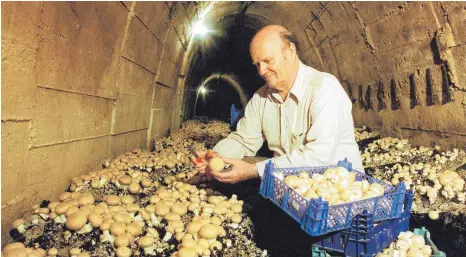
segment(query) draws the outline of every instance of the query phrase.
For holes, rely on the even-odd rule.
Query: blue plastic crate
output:
[[[275,168],[270,161],[266,166],[263,177],[261,182],[260,193],[263,197],[268,198],[301,224],[302,229],[312,236],[317,236],[351,227],[352,222],[354,218],[365,210],[374,215],[374,222],[401,217],[406,190],[404,183],[401,183],[396,187],[376,179],[356,170],[352,170],[352,165],[345,160],[341,161],[337,165],[347,168],[350,172],[355,172],[357,181],[367,180],[371,183],[377,182],[383,186],[385,193],[381,196],[344,204],[329,206],[327,202],[321,199],[312,199],[309,201],[287,185],[273,174],[273,172],[280,172],[286,176],[296,174],[305,171],[311,174],[317,173],[322,174],[325,170],[336,166],[311,167],[289,168]]]
[[[332,234],[328,236],[324,236],[317,242],[312,245],[317,246],[326,251],[342,254],[348,257],[363,257],[374,256],[386,248],[397,239],[399,233],[407,231],[409,228],[410,214],[413,198],[413,191],[409,191],[405,194],[404,203],[404,210],[399,218],[382,221],[377,223],[374,219],[374,214],[365,212],[362,214],[358,214],[356,218],[354,219],[350,228]]]
[[[237,123],[244,115],[244,111],[242,110],[236,109],[234,105],[232,103],[231,108],[231,116],[230,123],[231,127],[235,127]]]

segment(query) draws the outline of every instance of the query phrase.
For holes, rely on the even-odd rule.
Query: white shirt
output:
[[[260,88],[253,96],[246,106],[244,115],[237,125],[237,130],[218,143],[213,150],[228,158],[241,159],[245,156],[254,156],[264,142],[263,137],[267,140],[269,149],[273,151],[275,157],[271,159],[276,167],[280,168],[291,167],[318,166],[335,165],[340,160],[347,158],[352,164],[353,168],[363,172],[363,168],[359,148],[355,140],[351,101],[335,76],[328,73],[318,71],[300,62],[297,76],[287,98],[284,102],[276,90],[270,88],[266,85]],[[260,176],[262,177],[265,166],[269,159],[256,164]]]

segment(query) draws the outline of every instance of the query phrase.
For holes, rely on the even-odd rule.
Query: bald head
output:
[[[298,50],[298,42],[295,36],[288,30],[284,27],[279,25],[269,25],[261,29],[256,33],[251,42],[251,46],[256,43],[260,43],[263,41],[275,41],[280,40],[281,43],[283,47],[284,47],[288,46],[292,44],[296,49],[297,52]]]
[[[250,49],[251,57],[258,70],[259,75],[266,81],[268,86],[277,90],[286,93],[292,85],[299,66],[299,59],[297,55],[297,42],[291,32],[288,31],[285,27],[277,25],[269,25],[258,31],[253,38],[250,45]]]

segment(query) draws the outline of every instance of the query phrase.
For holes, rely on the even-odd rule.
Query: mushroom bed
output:
[[[196,173],[190,161],[190,150],[208,150],[230,133],[229,125],[219,121],[204,122],[193,120],[184,123],[182,127],[154,144],[152,151],[138,149],[119,155],[103,164],[103,168],[72,179],[68,190],[59,196],[59,201],[52,202],[45,200],[33,206],[30,213],[14,222],[9,235],[17,242],[4,247],[3,256],[21,256],[29,251],[29,256],[200,256],[312,256],[312,245],[326,236],[310,237],[300,228],[299,224],[271,202],[258,195],[260,180],[251,180],[232,185],[196,179]],[[443,151],[438,147],[412,147],[406,139],[384,138],[364,127],[356,129],[356,139],[359,143],[364,165],[368,174],[393,185],[402,181],[416,193],[411,216],[411,228],[426,226],[438,248],[449,256],[460,256],[464,250],[466,207],[464,203],[464,180],[466,176],[466,153],[462,150]]]

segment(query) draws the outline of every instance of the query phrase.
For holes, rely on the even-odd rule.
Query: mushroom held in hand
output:
[[[210,160],[208,165],[210,169],[211,170],[214,172],[219,172],[223,170],[225,165],[223,159],[217,157],[215,157],[211,159]]]

